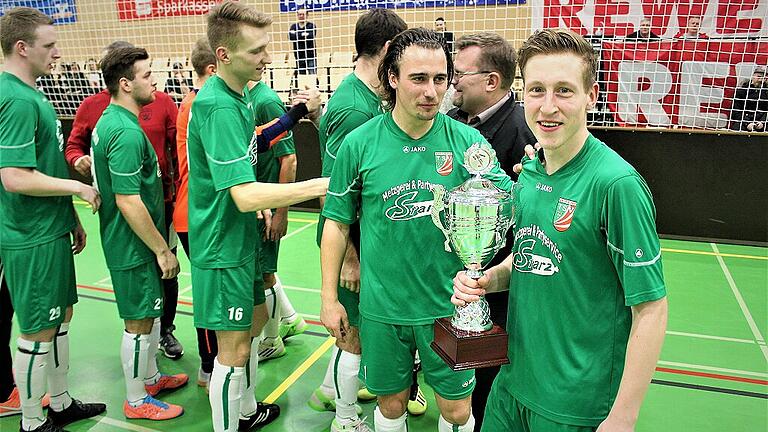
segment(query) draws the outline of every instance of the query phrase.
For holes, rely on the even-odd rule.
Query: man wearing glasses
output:
[[[457,42],[458,51],[455,58],[455,72],[453,76],[453,85],[455,89],[452,100],[455,108],[448,112],[448,116],[474,127],[485,137],[495,150],[501,167],[512,179],[517,180],[517,176],[511,168],[522,159],[525,145],[532,145],[537,141],[525,121],[524,108],[516,103],[514,95],[510,90],[515,74],[516,62],[514,49],[505,39],[494,33],[485,32],[462,36]],[[484,409],[491,385],[500,367],[476,369],[477,384],[472,397],[472,411],[475,417],[475,431],[479,431],[482,424]],[[487,295],[493,322],[506,327],[508,295],[506,291]],[[500,263],[510,252],[513,238],[508,238],[506,246],[496,256],[490,266]]]

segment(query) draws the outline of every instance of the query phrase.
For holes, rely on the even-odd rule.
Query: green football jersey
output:
[[[94,183],[101,195],[102,203],[99,209],[100,232],[103,250],[108,268],[112,270],[122,270],[132,268],[155,259],[154,253],[133,231],[117,206],[115,195],[139,195],[146,208],[156,228],[163,236],[167,237],[164,221],[164,202],[160,169],[154,148],[139,124],[138,117],[125,108],[111,103],[105,110],[94,128],[91,139],[92,173]]]
[[[280,167],[280,163],[279,158],[287,155],[296,154],[292,131],[287,131],[286,135],[271,147],[268,151],[258,154],[257,167],[257,182],[277,183],[279,181]],[[255,115],[255,124],[258,126],[265,125],[285,114],[286,111],[283,103],[275,91],[260,81],[250,90],[250,99]]]
[[[322,177],[330,177],[336,159],[336,155],[343,141],[349,133],[369,120],[384,112],[379,98],[369,87],[352,72],[342,81],[327,103],[326,110],[320,121],[318,135],[321,153],[322,166],[321,173]],[[320,244],[325,219],[321,216],[318,224],[317,235],[317,243]]]
[[[241,266],[253,259],[256,249],[256,213],[244,213],[239,211],[229,191],[232,186],[256,181],[256,146],[254,140],[254,117],[248,89],[242,94],[232,91],[220,77],[214,76],[207,80],[192,104],[188,132],[189,192],[189,231],[191,263],[199,268],[224,268]]]
[[[632,321],[630,306],[659,299],[666,295],[660,256],[660,246],[655,227],[655,210],[649,188],[635,169],[604,144],[590,135],[583,148],[572,160],[552,175],[548,175],[538,159],[526,162],[520,178],[519,212],[515,227],[508,321],[510,365],[504,366],[498,378],[521,403],[543,416],[560,423],[584,426],[596,426],[606,417],[616,396],[623,370],[627,343]]]
[[[0,167],[32,168],[48,176],[67,179],[69,174],[63,153],[64,143],[61,125],[51,104],[43,93],[23,82],[14,75],[0,72]],[[49,197],[36,197],[7,191],[0,186],[0,240],[3,249],[23,249],[52,241],[73,230],[76,224],[71,196]]]
[[[487,143],[478,131],[440,114],[436,116],[430,130],[418,140],[412,139],[398,127],[389,113],[370,120],[347,135],[337,154],[323,213],[326,218],[350,225],[359,216],[361,231],[361,271],[360,312],[367,319],[389,323],[407,325],[430,324],[434,319],[452,315],[454,307],[450,302],[453,276],[464,267],[455,254],[444,250],[444,236],[430,218],[434,196],[431,187],[438,184],[450,190],[468,179],[470,175],[462,165],[465,151],[474,143]],[[511,190],[512,182],[497,164],[487,176],[504,190]]]

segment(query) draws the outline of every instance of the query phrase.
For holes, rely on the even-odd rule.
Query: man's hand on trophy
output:
[[[340,302],[336,301],[337,302],[331,303],[322,302],[320,318],[322,323],[328,331],[330,335],[344,342],[346,336],[350,330],[348,318],[345,308]]]
[[[533,145],[526,145],[524,149],[525,151],[525,157],[532,160],[536,158],[537,156],[540,157],[542,164],[545,166],[546,162],[543,157],[543,151],[540,144],[538,142]],[[514,173],[519,174],[523,171],[522,163],[518,163],[513,166]]]
[[[486,295],[486,289],[491,281],[486,273],[480,279],[476,280],[468,277],[464,271],[459,271],[453,280],[454,292],[451,298],[451,302],[457,306],[464,306],[468,303],[480,300],[480,296]]]

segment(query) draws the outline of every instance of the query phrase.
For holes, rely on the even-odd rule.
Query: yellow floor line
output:
[[[329,336],[322,345],[312,354],[290,375],[271,393],[264,399],[264,403],[273,403],[292,385],[330,348],[335,344],[335,338]]]
[[[763,260],[768,260],[768,256],[744,255],[740,254],[718,253],[705,251],[696,251],[677,249],[661,248],[662,252],[679,253],[698,255],[716,256],[748,259]]]

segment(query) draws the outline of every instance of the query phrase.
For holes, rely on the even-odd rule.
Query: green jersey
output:
[[[336,155],[345,137],[352,131],[374,117],[384,112],[379,98],[369,87],[352,72],[342,81],[327,103],[326,110],[320,121],[318,134],[321,153],[322,167],[321,176],[330,178],[336,159]],[[318,224],[317,237],[317,243],[320,244],[324,222],[322,215]]]
[[[189,195],[189,232],[191,259],[192,264],[200,268],[225,268],[241,266],[253,259],[257,246],[255,233],[256,219],[255,213],[240,213],[228,189],[237,185],[256,181],[256,144],[254,138],[254,115],[250,102],[249,90],[245,87],[243,95],[232,91],[220,77],[214,76],[207,80],[192,104],[188,132]]]
[[[338,152],[323,213],[326,218],[345,224],[353,223],[359,215],[361,234],[361,271],[360,312],[365,318],[392,324],[411,325],[431,324],[434,319],[452,315],[452,279],[463,266],[455,254],[443,250],[444,236],[431,219],[433,197],[432,186],[439,184],[448,189],[454,188],[469,178],[469,174],[462,166],[465,151],[473,144],[487,142],[478,131],[440,114],[436,116],[430,130],[420,139],[414,140],[399,128],[389,113],[374,118],[348,134]],[[504,190],[510,190],[512,183],[497,164],[487,176]]]
[[[67,179],[69,174],[63,153],[64,143],[61,125],[52,106],[43,93],[23,82],[14,75],[6,72],[0,74],[0,167],[32,168],[48,176]],[[70,196],[50,197],[36,197],[7,191],[0,187],[0,242],[3,249],[22,249],[50,242],[73,230],[77,224]]]
[[[139,195],[149,214],[157,230],[166,237],[164,218],[164,202],[160,169],[154,148],[139,124],[137,116],[125,108],[111,103],[105,110],[94,128],[91,139],[92,171],[95,186],[101,194],[102,202],[99,213],[101,241],[107,265],[110,270],[121,270],[130,269],[155,259],[155,255],[132,229],[117,206],[115,195]]]
[[[538,160],[527,161],[520,177],[520,207],[514,233],[513,260],[508,311],[509,353],[511,364],[503,367],[498,379],[523,404],[539,414],[559,423],[582,426],[597,426],[607,415],[616,396],[623,371],[628,337],[632,323],[631,306],[659,299],[666,295],[660,256],[660,246],[655,227],[655,210],[649,189],[635,169],[604,144],[590,135],[581,151],[555,174],[548,175]]]
[[[292,131],[287,131],[285,135],[267,151],[258,154],[257,171],[257,180],[260,182],[277,183],[279,181],[280,167],[280,163],[279,158],[287,155],[296,154]],[[255,115],[255,124],[259,126],[268,124],[286,113],[284,105],[275,91],[260,81],[250,90],[250,99]]]

